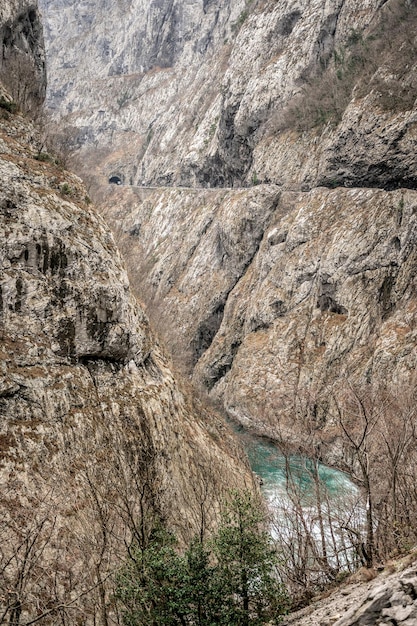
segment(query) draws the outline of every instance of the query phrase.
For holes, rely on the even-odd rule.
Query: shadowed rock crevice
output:
[[[277,24],[275,31],[275,35],[279,36],[286,37],[290,36],[296,24],[301,17],[301,13],[299,10],[295,10],[281,17]]]
[[[253,145],[252,136],[256,131],[258,124],[257,120],[247,127],[244,133],[236,126],[235,120],[241,103],[225,105],[222,109],[217,129],[218,145],[215,154],[203,158],[201,162],[191,164],[192,177],[195,181],[196,186],[209,187],[213,188],[249,186],[244,180],[251,166]],[[188,166],[182,166],[181,175],[182,180],[189,180]]]
[[[337,289],[336,290],[336,285],[322,280],[319,290],[317,305],[321,312],[327,311],[341,315],[347,315],[348,311],[345,307],[338,303],[335,298]]]
[[[230,283],[228,291],[225,295],[224,299],[215,307],[212,313],[199,324],[195,338],[191,341],[192,355],[192,363],[194,367],[201,357],[210,347],[216,335],[222,324],[225,309],[229,296],[233,290],[244,277],[254,261],[259,251],[267,227],[268,219],[267,219],[263,230],[250,219],[242,219],[240,223],[240,230],[245,240],[249,237],[251,249],[249,255],[247,250],[244,251],[246,258],[244,263],[239,263],[241,264],[239,275]],[[235,253],[233,244],[229,241],[227,236],[219,225],[217,231],[217,235],[215,241],[215,252],[219,265],[227,267],[228,259],[233,260]],[[239,346],[239,342],[235,342],[232,351],[233,355],[231,359],[227,364],[223,374],[215,374],[214,379],[216,380],[224,376],[227,371],[231,368],[233,360]],[[279,194],[272,199],[271,216],[279,203]],[[209,382],[214,378],[210,377]],[[220,371],[224,366],[222,365]]]
[[[359,171],[356,173],[337,174],[333,176],[329,173],[325,178],[318,180],[317,185],[332,189],[339,186],[343,187],[368,188],[379,188],[389,192],[401,188],[415,190],[417,189],[417,176],[411,176],[407,171],[396,173],[390,168],[385,169],[385,166],[375,166],[371,172],[366,166],[363,172]]]
[[[212,364],[204,381],[204,385],[210,392],[216,384],[232,369],[234,359],[241,344],[240,340],[232,343],[229,350],[217,361]]]
[[[46,91],[46,71],[43,40],[43,29],[36,2],[22,0],[16,4],[20,10],[17,15],[6,21],[1,20],[2,15],[0,9],[0,79],[10,90],[17,102],[24,107],[38,106],[43,102]]]
[[[381,286],[379,290],[378,299],[380,303],[382,311],[382,318],[384,319],[388,317],[395,306],[395,302],[392,298],[392,293],[394,289],[396,280],[396,276],[393,270],[391,273],[385,277]]]
[[[197,363],[201,356],[210,346],[217,332],[221,325],[223,317],[225,304],[222,302],[215,306],[215,307],[209,316],[200,323],[196,331],[196,335],[192,341],[191,346],[193,357],[193,366]]]

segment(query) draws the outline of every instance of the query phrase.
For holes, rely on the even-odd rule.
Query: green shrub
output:
[[[35,157],[34,156],[35,160],[42,162],[53,162],[53,159],[48,153],[44,152],[39,152]]]
[[[119,109],[122,109],[129,101],[132,97],[132,95],[129,91],[125,90],[117,99],[117,102]]]
[[[238,23],[237,21],[239,27],[242,25],[247,18],[248,16],[248,12],[249,11],[245,10],[244,11],[243,10],[239,16],[238,21]]]
[[[16,113],[18,108],[16,103],[12,101],[7,100],[4,96],[0,96],[0,108],[5,110],[8,112],[13,114]]]
[[[63,196],[64,195],[69,195],[69,196],[73,194],[73,190],[69,184],[68,183],[64,183],[60,185],[60,190]]]
[[[240,14],[237,20],[237,21],[232,24],[232,30],[235,35],[238,33],[243,24],[246,20],[249,14],[248,9],[244,9]]]
[[[143,546],[137,542],[129,549],[130,559],[118,574],[116,597],[121,606],[123,622],[126,626],[139,626],[146,623],[155,626],[211,626],[215,624],[226,626],[261,626],[265,624],[277,624],[287,607],[287,594],[275,575],[277,556],[266,528],[264,515],[248,493],[233,493],[223,512],[218,532],[206,544],[197,536],[182,555],[178,553],[176,538],[157,523]]]

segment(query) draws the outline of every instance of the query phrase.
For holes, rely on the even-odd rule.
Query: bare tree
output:
[[[366,522],[364,531],[363,554],[364,564],[368,567],[372,566],[376,558],[385,558],[394,551],[401,551],[411,537],[415,537],[415,523],[417,515],[417,502],[414,494],[417,433],[415,401],[416,401],[416,388],[413,381],[405,382],[401,390],[385,385],[356,385],[346,380],[343,389],[333,395],[334,405],[346,458],[353,477],[362,490],[366,500]]]
[[[0,70],[0,79],[7,87],[10,91],[11,95],[23,113],[35,114],[41,108],[42,104],[39,98],[38,87],[38,71],[32,57],[16,49],[11,54],[7,61]]]
[[[365,397],[357,391],[349,381],[346,381],[346,389],[338,397],[334,397],[339,425],[352,460],[351,465],[351,470],[355,481],[360,484],[365,496],[366,504],[366,516],[365,541],[363,549],[363,557],[367,567],[373,567],[375,557],[373,495],[372,473],[374,462],[373,447],[372,442],[380,413],[369,395]]]

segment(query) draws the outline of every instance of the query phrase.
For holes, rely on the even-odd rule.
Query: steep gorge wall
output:
[[[177,178],[171,167],[178,168],[177,159],[172,156],[179,146],[180,135],[189,134],[190,128],[196,124],[195,115],[202,116],[216,96],[230,51],[229,41],[245,5],[244,0],[219,6],[215,3],[192,0],[186,3],[169,0],[136,0],[132,2],[76,2],[42,0],[41,5],[46,28],[49,74],[48,102],[52,110],[67,117],[67,124],[75,126],[78,142],[84,146],[82,161],[95,173],[119,173],[125,181],[135,182],[143,180],[174,183]],[[164,145],[164,158],[169,166],[154,163],[155,147]],[[153,153],[151,169],[148,173],[148,156]],[[184,96],[190,105],[183,107],[179,103]]]
[[[285,0],[278,2],[223,2],[221,6],[195,1],[180,6],[173,2],[146,2],[101,4],[43,0],[50,68],[49,106],[74,127],[86,172],[94,172],[95,177],[118,173],[126,183],[151,185],[232,186],[251,185],[253,181],[274,183],[298,189],[323,185],[414,187],[416,179],[416,162],[411,155],[415,130],[415,42],[414,33],[415,8],[404,16],[404,0],[319,1]],[[320,80],[327,86],[321,96],[324,120],[336,111],[341,123],[304,130],[302,137],[286,128],[287,110],[300,97],[307,102]],[[353,73],[362,78],[362,89],[350,90],[352,58],[359,64]],[[383,108],[381,93],[393,104],[395,92],[401,93],[402,103]],[[314,113],[304,104],[298,114],[303,120]],[[329,80],[327,65],[337,72],[336,82]],[[393,47],[383,47],[388,31]]]
[[[11,623],[38,621],[56,623],[57,615],[63,623],[118,623],[113,600],[116,572],[133,537],[145,537],[157,517],[165,521],[183,541],[215,524],[221,499],[232,486],[253,488],[252,477],[238,444],[217,416],[203,407],[178,384],[167,356],[149,326],[147,318],[131,292],[125,268],[108,227],[93,209],[79,178],[63,170],[53,159],[39,158],[42,140],[29,120],[0,106],[0,544],[0,614]],[[3,33],[20,22],[25,9],[35,11],[31,24],[38,20],[36,8],[22,3],[1,3]],[[26,40],[26,36],[13,32],[14,42]],[[36,59],[42,57],[41,47],[34,46]],[[41,93],[44,76],[36,88]]]
[[[126,556],[126,544],[157,516],[185,538],[214,523],[221,498],[232,485],[251,487],[251,475],[233,438],[215,416],[187,396],[175,380],[168,360],[149,328],[146,317],[132,296],[122,261],[107,227],[87,204],[79,179],[53,166],[35,161],[36,150],[26,143],[35,131],[18,118],[0,121],[0,171],[2,182],[0,201],[1,272],[0,277],[0,446],[1,519],[2,611],[21,610],[26,620],[59,605],[68,605],[68,615],[81,610],[89,624],[100,610],[112,615],[111,596],[115,568]]]
[[[318,188],[310,192],[284,192],[277,187],[261,185],[247,190],[128,190],[117,187],[110,189],[102,205],[109,207],[104,214],[117,231],[119,243],[130,268],[133,283],[147,297],[150,313],[165,333],[173,351],[188,369],[193,369],[195,381],[220,400],[231,416],[250,427],[273,436],[301,440],[307,432],[303,418],[314,412],[313,429],[325,425],[329,394],[354,381],[383,382],[398,390],[412,380],[416,364],[416,221],[417,193],[411,190],[335,189]]]
[[[214,19],[214,4],[191,3],[202,24],[197,37],[190,25],[189,36],[179,40],[175,28],[169,29],[177,52],[170,66],[136,67],[112,76],[108,63],[97,63],[97,81],[88,83],[82,59],[68,74],[58,47],[71,36],[71,28],[64,32],[58,15],[46,4],[53,82],[67,87],[62,100],[51,92],[50,103],[79,130],[80,150],[77,156],[80,172],[85,172],[127,259],[134,286],[143,295],[176,354],[194,376],[237,419],[271,435],[293,437],[295,415],[313,416],[314,428],[327,423],[328,394],[346,379],[364,384],[384,382],[397,389],[412,381],[416,358],[415,218],[417,161],[414,148],[416,127],[416,69],[415,4],[398,0],[283,1],[236,4],[223,3]],[[127,189],[128,184],[190,186],[196,189]],[[126,185],[116,189],[104,185],[109,175],[118,174]],[[156,12],[153,2],[142,7],[148,29]],[[122,54],[121,30],[114,28],[115,55]],[[198,36],[208,31],[210,44],[201,52]],[[160,15],[173,24],[168,10]],[[101,32],[97,25],[88,41]]]

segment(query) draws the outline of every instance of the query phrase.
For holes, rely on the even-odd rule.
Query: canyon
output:
[[[180,367],[234,419],[258,432],[277,439],[299,440],[305,428],[298,423],[314,413],[315,427],[329,426],[327,460],[342,461],[330,435],[335,419],[328,401],[344,383],[359,386],[364,394],[379,385],[387,385],[394,397],[402,386],[412,388],[416,357],[416,220],[416,83],[415,5],[411,2],[377,0],[310,2],[298,0],[221,3],[138,2],[111,6],[96,3],[42,0],[49,64],[48,107],[66,127],[75,152],[74,163],[111,227],[127,261],[133,287],[144,302]],[[113,176],[122,185],[108,185]],[[391,45],[383,45],[388,31]]]
[[[116,623],[118,619],[114,599],[117,569],[126,558],[126,546],[149,532],[158,518],[171,528],[183,543],[215,526],[221,503],[232,488],[255,490],[254,481],[242,449],[219,416],[201,403],[177,377],[166,352],[151,329],[143,309],[133,296],[124,265],[109,228],[95,211],[80,179],[42,152],[43,140],[38,128],[18,110],[10,95],[15,86],[15,68],[30,68],[30,82],[39,70],[40,80],[33,92],[25,92],[24,102],[33,112],[42,100],[45,83],[42,30],[35,4],[21,0],[1,4],[2,80],[0,95],[0,443],[0,563],[0,616],[10,624],[56,623],[57,615],[67,623]]]
[[[257,434],[298,447],[355,474],[358,463],[349,440],[341,436],[350,395],[365,412],[381,398],[393,428],[405,436],[415,420],[417,213],[416,121],[417,9],[409,0],[260,0],[214,3],[209,0],[40,0],[41,14],[32,0],[6,0],[0,8],[0,203],[1,211],[0,338],[1,362],[0,397],[2,587],[1,610],[10,623],[51,623],[59,610],[71,624],[78,614],[83,623],[119,623],[114,598],[114,575],[132,538],[145,535],[158,517],[184,541],[216,524],[223,497],[231,487],[257,490],[243,451],[224,421],[225,415]],[[358,602],[383,623],[412,623],[415,597],[415,564],[381,590],[368,583],[365,604],[358,591],[340,592],[339,604],[288,619],[288,623],[365,624]],[[408,442],[401,451],[405,471],[415,458]],[[14,110],[16,100],[36,124]],[[44,96],[51,120],[39,113]],[[45,133],[59,154],[47,153]],[[71,161],[76,176],[62,167]]]

